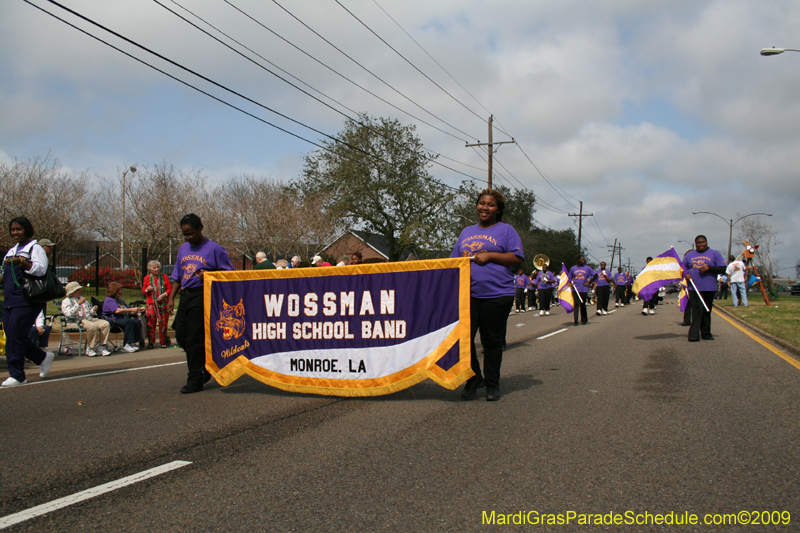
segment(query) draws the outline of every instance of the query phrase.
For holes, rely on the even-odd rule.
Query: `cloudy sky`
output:
[[[780,0],[670,1],[398,0],[162,0],[128,0],[124,2],[62,0],[64,6],[207,78],[193,75],[44,0],[29,1],[150,64],[238,108],[233,109],[146,66],[20,0],[0,2],[0,162],[52,153],[67,168],[110,177],[130,165],[166,162],[180,169],[200,169],[216,181],[247,173],[288,180],[298,177],[302,158],[324,134],[334,135],[355,111],[415,124],[425,147],[442,155],[431,173],[454,186],[468,175],[485,180],[485,156],[464,144],[487,141],[487,115],[495,116],[494,141],[517,140],[498,149],[495,179],[502,184],[533,189],[541,201],[535,219],[556,230],[573,226],[579,200],[593,217],[584,220],[584,237],[592,259],[607,259],[615,238],[624,245],[623,259],[637,266],[673,245],[682,253],[696,234],[705,232],[712,247],[726,252],[729,226],[712,215],[692,215],[692,211],[712,211],[727,219],[764,211],[782,243],[774,251],[783,275],[792,275],[800,253],[800,185],[797,155],[800,144],[800,52],[764,58],[758,54],[763,47],[800,47],[800,3]],[[239,55],[164,8],[172,9],[250,58]],[[323,104],[271,74],[270,69],[327,104]]]

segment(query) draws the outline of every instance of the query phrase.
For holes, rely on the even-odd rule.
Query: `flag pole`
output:
[[[696,292],[698,297],[701,301],[706,312],[710,312],[710,311],[695,284],[692,277],[689,277],[689,279]]]

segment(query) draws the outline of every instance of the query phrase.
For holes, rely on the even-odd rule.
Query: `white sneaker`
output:
[[[643,315],[647,315],[648,314],[647,309],[642,309],[642,313]]]
[[[542,309],[539,313],[539,316],[544,316],[544,312]]]
[[[622,303],[621,302],[620,307],[624,307],[625,305],[626,304]]]
[[[597,316],[602,315],[602,311],[601,310],[597,310],[596,313]]]
[[[650,309],[649,312],[650,315],[654,315],[655,313],[654,309]]]
[[[27,379],[25,379],[21,382],[11,376],[4,381],[2,382],[2,386],[5,387],[12,387],[22,385],[27,383]]]
[[[519,309],[516,309],[515,312],[518,313],[520,312]]]
[[[128,353],[131,353],[136,352],[136,348],[135,348],[129,344],[125,344],[121,349],[121,351]]]
[[[40,366],[40,378],[45,378],[49,374],[52,363],[54,359],[55,354],[47,350],[46,355],[44,360]]]
[[[547,310],[545,313],[546,316],[549,316],[550,314],[549,310],[548,312]]]
[[[604,316],[609,314],[608,313],[606,310],[605,310],[603,310],[602,313]]]
[[[619,307],[619,303],[616,303],[615,301],[615,307]]]
[[[106,349],[105,346],[101,346],[98,348],[100,348],[98,353],[102,356],[107,356],[111,355],[111,352]]]
[[[94,357],[98,355],[97,354],[93,349],[89,348],[87,348],[86,352],[86,356],[90,357]]]

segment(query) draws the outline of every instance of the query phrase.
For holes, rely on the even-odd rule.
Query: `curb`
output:
[[[742,320],[726,309],[719,306],[715,306],[714,309],[726,315],[726,316],[740,325],[767,339],[771,342],[779,346],[785,350],[796,356],[800,356],[800,348],[789,343],[768,333],[753,325]]]

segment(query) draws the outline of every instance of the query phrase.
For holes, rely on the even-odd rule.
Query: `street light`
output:
[[[703,214],[708,214],[716,216],[726,222],[729,226],[729,240],[728,253],[725,259],[727,261],[731,254],[732,238],[732,229],[734,225],[743,219],[750,216],[758,215],[773,216],[773,215],[769,213],[765,213],[761,212],[748,214],[738,218],[734,221],[733,219],[727,219],[715,213],[708,212],[702,211],[704,212],[693,212],[692,215]]]
[[[676,242],[683,242],[690,245],[690,249],[694,250],[694,244],[691,242],[683,240],[679,240]]]
[[[125,201],[126,181],[126,177],[129,171],[136,174],[137,168],[133,166],[129,166],[123,173],[121,183],[121,200],[122,198],[121,206],[122,210],[121,217],[121,228],[120,259],[120,268],[124,271],[124,240],[125,218]]]
[[[769,56],[778,55],[786,51],[800,52],[800,50],[796,49],[790,49],[778,48],[772,47],[774,48],[765,48],[761,50],[760,54],[763,56]]]

